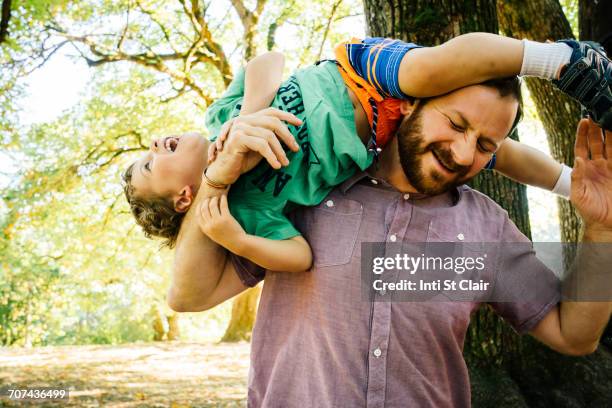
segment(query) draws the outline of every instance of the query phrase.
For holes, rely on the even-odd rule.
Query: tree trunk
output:
[[[467,1],[447,0],[426,1],[418,0],[391,3],[381,0],[365,0],[365,11],[369,34],[373,36],[386,36],[426,45],[436,45],[460,34],[477,31],[498,32],[495,0],[471,0]],[[520,341],[510,328],[488,309],[481,309],[472,321],[476,323],[471,325],[465,349],[466,358],[471,362],[486,364],[502,364],[504,352],[519,347]],[[511,217],[524,234],[530,236],[527,199],[525,187],[491,172],[484,172],[471,183],[474,188],[479,190],[491,197],[508,211]]]
[[[249,341],[251,337],[253,326],[255,321],[257,304],[261,290],[261,286],[257,286],[247,290],[237,297],[233,302],[230,322],[221,341],[224,342],[234,342],[244,340]]]
[[[154,304],[151,308],[150,314],[152,318],[151,326],[153,330],[153,335],[154,333],[153,340],[156,341],[163,341],[164,337],[166,333],[166,327],[165,316],[162,312],[158,304]]]
[[[436,45],[460,34],[477,31],[498,32],[497,12],[495,0],[438,0],[432,1],[418,0],[391,2],[380,0],[364,0],[369,35],[392,37],[425,45]],[[524,405],[524,401],[517,391],[517,387],[504,371],[499,368],[505,361],[506,357],[519,352],[521,348],[521,340],[510,327],[488,308],[481,308],[472,319],[465,344],[464,355],[468,364],[472,381],[472,393],[474,405],[499,404],[518,406]],[[508,211],[510,216],[522,232],[530,236],[528,206],[525,187],[517,184],[492,172],[484,172],[471,182],[472,187],[488,195]],[[483,371],[484,366],[493,366],[491,370]]]
[[[2,3],[0,21],[0,44],[6,41],[8,37],[9,32],[8,31],[9,21],[11,17],[11,0],[3,0]]]
[[[612,406],[612,356],[609,349],[602,347],[593,355],[586,358],[571,358],[559,355],[529,338],[525,347],[526,351],[512,371],[513,376],[530,402],[543,406]],[[574,37],[558,0],[531,0],[527,2],[516,0],[498,0],[498,11],[501,29],[509,36],[540,41]],[[556,159],[569,165],[573,164],[573,149],[576,125],[580,117],[580,108],[578,104],[555,89],[548,81],[528,77],[527,84],[547,134],[551,152]],[[577,242],[579,238],[580,222],[574,210],[567,201],[560,199],[560,220],[562,241]],[[583,7],[583,19],[586,15],[586,8]],[[604,24],[609,25],[609,18],[601,17],[607,20]]]
[[[596,41],[602,44],[608,56],[612,56],[612,1],[606,0],[592,1],[594,0],[579,0],[579,35],[581,40],[587,40]]]
[[[180,323],[179,317],[180,317],[178,313],[172,313],[166,316],[168,325],[167,340],[168,341],[180,340],[180,328],[179,321]]]
[[[526,82],[537,109],[539,117],[546,132],[552,156],[557,160],[573,167],[573,148],[577,124],[580,118],[580,105],[560,92],[548,81],[535,78],[527,78]],[[531,0],[527,2],[520,0],[499,0],[498,5],[498,12],[501,29],[506,35],[517,38],[525,38],[537,41],[542,41],[566,38],[573,38],[571,28],[558,1],[554,0]],[[577,242],[579,237],[580,221],[575,211],[568,201],[564,199],[558,199],[561,237],[562,242]]]

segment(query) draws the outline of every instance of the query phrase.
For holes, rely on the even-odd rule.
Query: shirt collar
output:
[[[338,186],[343,194],[346,194],[353,186],[366,179],[371,180],[375,180],[377,186],[400,193],[397,189],[384,180],[373,177],[366,172],[360,170],[348,179]],[[451,194],[453,205],[457,205],[461,199],[462,194],[468,187],[461,185],[453,188],[449,191],[441,194]],[[424,199],[432,196],[422,193],[410,193],[410,199]]]

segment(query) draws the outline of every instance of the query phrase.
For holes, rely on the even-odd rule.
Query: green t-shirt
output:
[[[353,107],[343,80],[335,64],[331,62],[325,62],[295,72],[279,89],[271,106],[294,114],[304,122],[300,127],[288,125],[289,130],[300,146],[299,152],[286,151],[290,164],[276,171],[264,160],[253,169],[240,177],[230,190],[228,199],[231,213],[249,234],[277,240],[291,238],[300,234],[285,216],[295,205],[316,206],[326,197],[333,187],[338,185],[354,174],[357,169],[365,170],[371,165],[373,158],[359,138],[355,128]],[[224,95],[207,109],[206,124],[213,141],[217,136],[222,124],[239,113],[244,92],[244,71],[241,70],[230,85]]]

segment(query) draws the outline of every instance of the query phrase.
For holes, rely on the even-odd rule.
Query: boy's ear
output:
[[[407,100],[403,100],[400,104],[400,113],[405,116],[411,115],[418,102],[418,100],[416,101]]]
[[[186,186],[182,189],[178,195],[174,197],[174,208],[176,212],[182,213],[187,212],[191,205],[193,201],[194,197],[194,192],[191,186]]]

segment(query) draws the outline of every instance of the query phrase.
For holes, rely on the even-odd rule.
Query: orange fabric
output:
[[[376,142],[379,147],[384,147],[390,140],[399,126],[402,118],[400,107],[402,100],[394,98],[384,98],[368,81],[357,74],[348,60],[348,54],[345,46],[348,44],[360,43],[362,41],[354,38],[350,41],[339,44],[335,49],[335,56],[340,66],[339,71],[346,84],[356,95],[365,112],[371,129],[373,125],[373,110],[370,104],[370,97],[374,100],[378,109],[378,117],[376,133]]]

